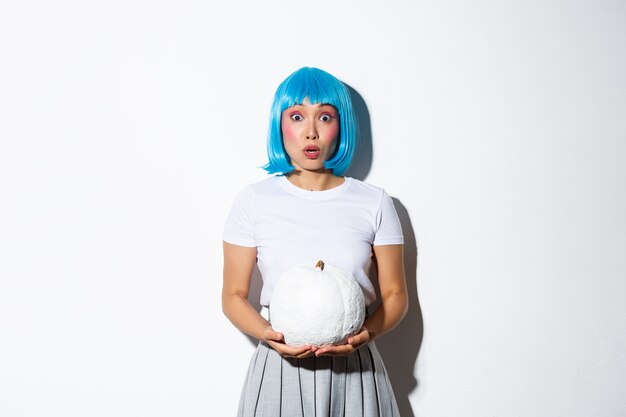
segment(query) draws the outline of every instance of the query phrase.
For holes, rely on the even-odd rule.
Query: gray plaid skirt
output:
[[[347,357],[309,357],[302,359],[284,358],[264,342],[260,342],[252,357],[241,396],[237,416],[246,417],[399,417],[398,408],[388,376],[378,350],[372,341]]]

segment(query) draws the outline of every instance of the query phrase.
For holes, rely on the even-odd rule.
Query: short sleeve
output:
[[[249,188],[245,188],[236,196],[229,213],[226,221],[223,233],[223,241],[241,246],[253,247],[257,246],[254,234],[254,211],[255,207],[254,200],[254,196],[252,192]]]
[[[375,246],[383,245],[402,244],[404,243],[403,233],[400,221],[391,198],[384,190],[382,193],[382,197],[376,220],[377,226],[373,244]]]

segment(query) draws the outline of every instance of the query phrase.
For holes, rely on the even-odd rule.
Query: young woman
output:
[[[268,162],[265,168],[273,176],[244,188],[236,198],[224,228],[224,277],[222,299],[224,313],[238,329],[260,341],[252,359],[241,396],[238,416],[400,416],[385,368],[373,341],[397,325],[406,313],[408,300],[403,265],[403,234],[392,200],[382,189],[342,175],[350,165],[356,147],[356,125],[349,93],[344,85],[333,76],[319,69],[305,67],[290,75],[277,89],[272,107],[268,140]],[[376,309],[368,315],[362,328],[343,345],[311,346],[289,346],[271,326],[270,305],[274,283],[281,273],[297,265],[314,265],[319,258],[354,275],[362,289],[366,305],[373,305],[376,300],[376,291],[368,276],[373,261],[376,269],[381,299]],[[257,312],[247,301],[253,269],[257,263],[263,278],[261,297],[262,313]]]

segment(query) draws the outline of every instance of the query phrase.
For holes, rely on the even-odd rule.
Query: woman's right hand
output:
[[[279,332],[274,331],[272,327],[268,325],[263,334],[263,340],[271,347],[275,350],[282,356],[288,358],[295,358],[302,359],[314,355],[317,348],[314,346],[307,345],[303,346],[290,346],[285,343],[283,334]]]

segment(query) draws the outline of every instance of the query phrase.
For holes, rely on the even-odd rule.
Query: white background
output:
[[[428,417],[623,417],[626,413],[626,184],[626,25],[626,2],[619,0],[546,1],[332,2],[62,1],[3,1],[0,8],[0,411],[1,417],[233,416],[253,345],[221,314],[221,228],[234,194],[248,183],[264,178],[265,136],[271,98],[278,83],[301,65],[319,66],[353,87],[365,140],[360,161],[349,174],[385,188],[395,198],[407,239],[407,273],[412,305],[403,325],[379,341],[404,416]]]

